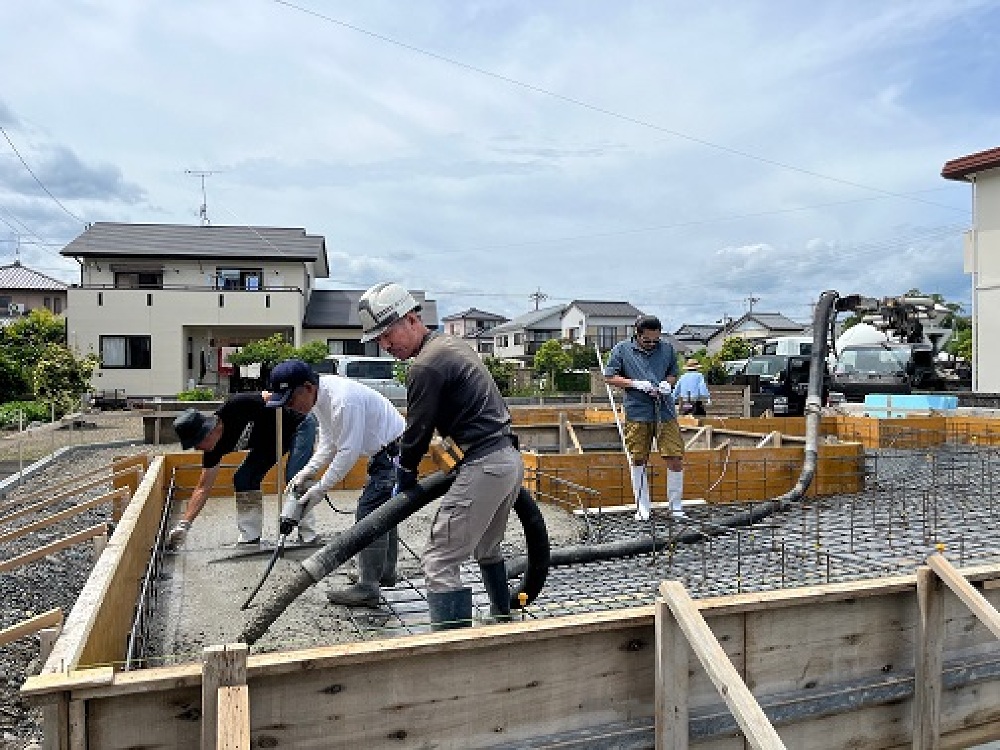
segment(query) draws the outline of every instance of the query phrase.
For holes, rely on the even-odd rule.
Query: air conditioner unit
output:
[[[25,303],[15,303],[11,302],[8,306],[9,315],[12,316],[23,315],[25,312]]]

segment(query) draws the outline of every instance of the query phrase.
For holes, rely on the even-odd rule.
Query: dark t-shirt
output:
[[[429,333],[407,371],[407,427],[401,439],[400,465],[415,469],[427,449],[435,429],[440,435],[451,438],[462,447],[478,443],[508,429],[511,421],[510,413],[490,373],[474,350],[462,340]]]
[[[287,409],[268,408],[260,392],[231,395],[215,413],[223,427],[223,433],[215,447],[203,453],[203,468],[211,468],[217,466],[226,454],[242,450],[248,450],[262,457],[269,457],[273,464],[276,456],[276,439],[275,426],[277,413],[282,412],[282,451],[287,452],[295,432],[305,416]]]

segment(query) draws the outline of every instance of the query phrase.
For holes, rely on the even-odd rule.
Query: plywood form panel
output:
[[[785,609],[779,619],[771,612],[747,613],[746,618],[747,657],[746,680],[752,690],[762,687],[771,693],[820,688],[880,673],[891,675],[913,668],[913,632],[915,612],[915,595],[908,594],[860,598]]]

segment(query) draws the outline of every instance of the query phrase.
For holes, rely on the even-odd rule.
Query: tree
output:
[[[494,357],[488,357],[484,358],[484,364],[490,373],[502,395],[510,395],[514,382],[514,374],[517,367],[515,363]]]
[[[310,342],[298,348],[287,342],[281,334],[274,334],[267,338],[249,342],[240,347],[239,351],[229,356],[230,364],[237,365],[261,364],[263,368],[270,370],[278,363],[287,359],[297,358],[312,364],[320,363],[328,354],[328,349],[326,343],[321,341]]]
[[[45,308],[34,309],[27,315],[15,320],[0,331],[0,381],[4,386],[0,400],[7,400],[33,392],[33,370],[49,346],[54,344],[65,345],[65,327],[62,316],[57,316]]]
[[[594,348],[575,342],[569,344],[568,352],[571,358],[571,369],[578,370],[588,370],[598,366],[597,354]]]
[[[549,381],[554,389],[555,376],[571,368],[573,363],[572,355],[568,351],[564,350],[561,342],[555,339],[550,339],[541,345],[535,355],[533,364],[536,373],[549,376]]]
[[[39,399],[56,404],[61,409],[72,408],[81,395],[90,388],[90,379],[98,362],[97,357],[91,354],[79,360],[65,345],[49,344],[34,368],[33,379],[34,392]]]
[[[750,343],[744,339],[739,337],[727,337],[723,343],[718,355],[721,360],[725,361],[732,360],[745,359],[751,356],[752,352],[752,347]]]

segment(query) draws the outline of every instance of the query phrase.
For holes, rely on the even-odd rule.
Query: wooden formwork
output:
[[[794,486],[801,472],[804,454],[802,445],[758,448],[731,448],[724,445],[716,450],[688,450],[684,457],[684,498],[701,498],[711,503],[740,502],[764,500],[784,493]],[[580,455],[525,453],[526,486],[544,500],[553,499],[570,508],[628,505],[634,504],[626,456],[621,452],[592,452]],[[864,488],[864,451],[859,443],[819,445],[819,458],[815,477],[808,491],[809,496],[859,492]],[[666,471],[654,468],[650,481],[652,498],[666,498]],[[594,490],[597,494],[581,493],[566,482]]]
[[[155,457],[39,676],[28,678],[22,693],[46,705],[46,745],[61,748],[192,748],[213,734],[218,715],[247,721],[252,747],[317,748],[509,748],[574,731],[591,738],[596,747],[612,747],[616,736],[654,739],[658,689],[671,683],[670,669],[683,670],[692,746],[720,750],[745,747],[715,686],[687,652],[658,653],[653,606],[251,656],[223,676],[216,661],[127,672],[119,671],[138,570],[146,562],[165,492],[166,461]],[[942,622],[935,661],[923,657],[916,575],[706,599],[695,603],[727,657],[775,726],[787,748],[909,748],[914,730],[914,672],[932,662],[944,666],[947,689],[941,693],[938,725],[945,747],[960,747],[1000,737],[1000,650],[992,633],[949,591],[939,591]],[[1000,600],[1000,565],[962,570],[994,607]]]

